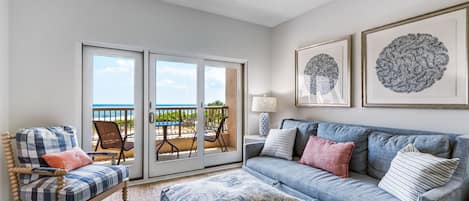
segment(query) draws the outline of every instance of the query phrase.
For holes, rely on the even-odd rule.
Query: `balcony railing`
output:
[[[194,133],[196,121],[197,108],[195,107],[157,107],[155,111],[155,117],[156,121],[176,121],[181,122],[181,124],[168,129],[168,135],[176,135],[180,136],[184,134]],[[134,127],[135,129],[134,120],[135,122],[134,108],[130,107],[95,107],[93,110],[93,120],[98,121],[115,121],[119,126],[121,131],[124,134],[134,133]],[[212,129],[217,127],[223,117],[228,116],[228,106],[206,106],[204,111],[205,119],[205,123],[204,121],[205,128]],[[157,128],[157,135],[162,135],[161,128]],[[225,123],[224,131],[228,130]]]

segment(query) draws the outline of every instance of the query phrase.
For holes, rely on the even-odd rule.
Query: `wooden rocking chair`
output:
[[[97,165],[91,164],[69,172],[65,170],[44,166],[41,161],[41,154],[48,153],[52,150],[57,150],[57,146],[48,150],[47,144],[58,144],[64,152],[71,145],[74,147],[78,146],[75,135],[75,129],[68,127],[51,127],[47,128],[40,128],[24,129],[20,130],[17,136],[12,136],[8,133],[2,134],[2,142],[7,165],[13,201],[29,201],[33,200],[50,201],[66,200],[69,201],[98,201],[102,200],[116,191],[122,190],[122,200],[127,201],[127,189],[129,177],[127,167],[123,166],[109,165]],[[27,150],[28,155],[35,155],[35,158],[28,158],[18,152],[18,161],[23,165],[17,166],[15,162],[15,155],[12,149],[12,142],[16,142],[18,149],[23,151],[29,147],[35,150]],[[112,156],[114,164],[116,154],[103,152],[95,153],[87,153],[91,156]],[[92,191],[89,189],[83,188],[83,185],[96,186],[103,186],[98,191]],[[102,181],[98,181],[93,178],[88,178],[88,175],[92,175],[95,170],[96,174],[92,177],[103,175]],[[34,140],[24,140],[32,135],[40,135],[34,139],[42,138],[38,141]],[[44,142],[44,146],[32,146],[31,141],[38,142]],[[42,134],[48,137],[41,138]],[[50,143],[51,137],[54,142]],[[88,181],[84,184],[82,180]],[[59,143],[68,143],[66,145]],[[60,139],[70,138],[66,140]]]

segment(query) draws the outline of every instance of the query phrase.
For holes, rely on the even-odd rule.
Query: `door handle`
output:
[[[155,124],[155,117],[154,112],[150,112],[149,115],[149,123],[153,124],[154,122]]]

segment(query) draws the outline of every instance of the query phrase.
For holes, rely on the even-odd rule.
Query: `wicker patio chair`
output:
[[[49,167],[41,157],[45,154],[66,151],[78,147],[75,128],[65,126],[58,126],[54,127],[21,129],[14,137],[8,133],[2,134],[2,142],[7,165],[13,201],[97,201],[102,200],[116,191],[122,190],[122,200],[127,201],[127,188],[129,177],[129,169],[125,166],[92,164],[67,172],[66,170]],[[115,153],[99,152],[101,153],[87,153],[91,156],[112,156],[114,164]],[[16,155],[12,149],[12,143],[16,142]],[[14,161],[16,156],[18,164]]]
[[[108,121],[93,121],[95,128],[99,138],[96,146],[94,151],[97,151],[99,144],[101,147],[101,149],[120,149],[118,159],[117,163],[119,166],[121,159],[125,162],[126,158],[124,151],[128,151],[134,148],[134,142],[127,142],[128,137],[134,134],[129,134],[122,137],[118,124],[114,122]]]
[[[204,141],[213,142],[218,142],[223,153],[224,152],[228,151],[227,145],[225,141],[224,140],[223,135],[222,135],[225,122],[228,117],[223,117],[220,122],[218,127],[215,132],[215,136],[206,135],[209,133],[204,133]],[[197,140],[197,134],[195,131],[191,146],[189,154],[189,157],[191,157],[191,155],[193,148],[194,144]]]

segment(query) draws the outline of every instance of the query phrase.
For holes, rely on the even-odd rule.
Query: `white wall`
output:
[[[279,112],[274,114],[274,121],[277,126],[281,119],[291,117],[373,125],[430,130],[448,132],[469,133],[469,110],[439,110],[417,109],[405,109],[361,108],[361,74],[360,33],[364,30],[453,5],[463,2],[463,0],[448,0],[444,1],[438,0],[354,0],[338,0],[313,10],[293,20],[280,25],[274,28],[272,36],[272,88],[274,95],[279,96]],[[299,109],[294,106],[294,77],[294,50],[299,47],[333,39],[347,35],[353,34],[353,95],[353,108],[342,109],[338,108],[306,108]]]
[[[9,28],[8,17],[8,0],[0,0],[0,134],[9,129],[8,128],[8,114],[9,86],[8,78],[9,70],[9,53],[8,51],[9,47],[8,32]],[[8,176],[7,174],[4,157],[3,151],[2,144],[0,144],[0,163],[0,200],[9,200]]]
[[[8,8],[8,0],[0,0],[0,134],[8,130],[8,67]],[[10,200],[9,195],[10,189],[5,187],[8,186],[8,176],[7,174],[2,145],[0,143],[0,186],[3,188],[0,188],[0,200]]]
[[[249,61],[249,94],[262,94],[270,91],[270,65],[270,51],[271,29],[185,8],[169,5],[156,0],[86,0],[74,1],[52,0],[16,0],[10,2],[11,44],[11,71],[10,128],[14,130],[22,127],[41,126],[55,124],[67,124],[79,127],[81,115],[81,76],[81,69],[77,64],[77,43],[81,41],[93,41],[127,45],[162,50],[246,59]],[[252,114],[248,122],[251,131],[257,130],[256,116]]]

